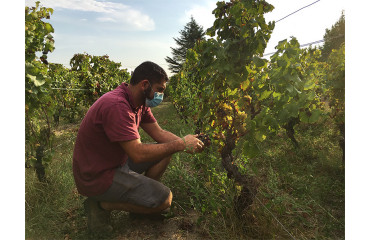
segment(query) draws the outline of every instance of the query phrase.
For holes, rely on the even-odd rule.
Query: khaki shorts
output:
[[[142,175],[143,172],[147,170],[157,162],[151,163],[135,164],[129,159],[125,165],[116,169],[112,184],[108,190],[101,195],[95,196],[90,198],[98,201],[113,202],[125,202],[146,207],[153,208],[160,206],[169,197],[170,189],[161,183],[155,180]]]

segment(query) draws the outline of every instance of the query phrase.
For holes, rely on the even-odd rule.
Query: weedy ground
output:
[[[80,124],[61,124],[56,131],[54,157],[47,171],[47,183],[40,183],[32,169],[26,169],[25,178],[26,239],[292,239],[344,239],[344,168],[341,164],[341,151],[338,145],[338,133],[329,118],[313,125],[301,124],[295,128],[300,147],[296,150],[284,131],[258,144],[261,152],[258,156],[247,160],[239,149],[235,149],[236,163],[245,174],[249,174],[255,177],[259,184],[258,192],[252,205],[237,215],[234,207],[234,199],[240,190],[226,175],[222,168],[216,146],[212,146],[200,154],[194,155],[183,153],[176,153],[163,178],[163,182],[170,187],[174,195],[170,213],[164,221],[131,220],[126,212],[112,211],[113,234],[94,236],[87,231],[87,220],[82,205],[85,197],[79,195],[75,187],[72,172],[72,164],[73,144]],[[152,110],[162,128],[181,136],[195,132],[192,127],[182,122],[170,102],[165,102]],[[153,141],[142,132],[143,142]]]

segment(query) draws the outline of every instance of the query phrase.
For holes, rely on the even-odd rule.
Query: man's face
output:
[[[153,99],[154,97],[154,93],[156,92],[163,93],[166,88],[166,81],[164,80],[160,83],[153,83],[151,87],[149,81],[148,82],[148,86],[145,92],[147,93],[147,96],[145,96],[149,99]]]

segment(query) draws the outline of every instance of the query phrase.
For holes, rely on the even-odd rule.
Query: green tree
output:
[[[167,56],[165,59],[169,64],[169,69],[174,73],[178,73],[180,70],[184,62],[185,62],[187,50],[193,48],[196,42],[204,39],[205,32],[203,30],[202,26],[198,25],[192,16],[191,19],[185,26],[184,29],[179,32],[181,36],[178,38],[174,38],[176,44],[180,47],[174,48],[171,47],[173,58]]]
[[[321,50],[322,51],[322,55],[321,59],[322,61],[326,61],[329,57],[330,53],[331,54],[332,50],[339,49],[341,46],[345,41],[345,17],[343,11],[342,14],[338,21],[333,25],[331,29],[326,29],[326,32],[324,36],[324,41],[325,39],[324,45]]]

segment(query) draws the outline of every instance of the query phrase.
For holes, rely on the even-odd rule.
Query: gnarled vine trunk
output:
[[[295,148],[297,148],[299,147],[299,143],[298,142],[295,138],[294,134],[295,134],[294,126],[300,122],[299,118],[290,118],[287,124],[282,127],[286,130],[288,136],[291,140]]]
[[[42,146],[38,146],[36,150],[36,158],[37,160],[35,166],[35,170],[39,181],[41,182],[45,182],[45,167],[42,162],[42,160],[44,156],[44,147]]]
[[[229,178],[233,178],[237,184],[241,186],[241,191],[239,195],[235,197],[234,202],[234,207],[236,212],[239,217],[241,217],[244,210],[250,206],[253,202],[254,196],[256,195],[258,186],[257,182],[253,177],[241,174],[237,166],[233,164],[234,159],[231,151],[235,148],[235,143],[234,139],[232,135],[228,134],[226,138],[226,143],[222,150],[221,154],[222,160],[222,165],[225,169]]]

